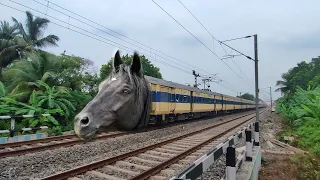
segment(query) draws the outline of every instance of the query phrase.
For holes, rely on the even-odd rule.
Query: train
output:
[[[255,109],[255,102],[253,101],[237,97],[230,96],[220,93],[204,90],[194,87],[173,82],[145,75],[145,79],[147,80],[149,87],[149,91],[151,99],[151,105],[149,123],[154,125],[167,123],[172,122],[205,117],[212,117],[221,114],[228,114]],[[259,108],[266,107],[266,104],[259,102]]]

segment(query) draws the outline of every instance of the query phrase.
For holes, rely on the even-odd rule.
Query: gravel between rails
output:
[[[95,141],[80,145],[76,145],[71,147],[62,148],[33,153],[15,157],[9,157],[1,159],[0,168],[0,179],[26,179],[41,178],[55,173],[59,171],[62,171],[105,158],[114,156],[153,144],[159,141],[165,140],[185,134],[198,130],[220,121],[218,120],[233,118],[248,113],[249,112],[220,117],[205,120],[194,121],[189,123],[166,128],[138,134],[128,135],[102,141]]]

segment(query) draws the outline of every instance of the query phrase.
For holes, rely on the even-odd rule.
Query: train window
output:
[[[152,102],[156,102],[156,92],[154,91],[152,91]]]
[[[176,94],[176,102],[179,102],[179,96],[180,95]]]
[[[174,102],[175,100],[175,94],[171,94],[171,102]]]
[[[164,92],[161,92],[161,102],[168,102],[168,93]]]
[[[183,95],[180,95],[179,98],[179,102],[183,102]]]
[[[184,96],[184,102],[187,102],[187,96]]]

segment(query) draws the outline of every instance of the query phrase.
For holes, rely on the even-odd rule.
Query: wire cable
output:
[[[207,71],[185,62],[169,55],[158,50],[142,43],[127,36],[111,29],[105,26],[91,20],[90,19],[80,15],[65,8],[48,0],[44,0],[51,4],[60,8],[68,12],[86,20],[92,23],[108,30],[116,34],[124,37],[136,43],[148,48],[149,49],[157,52],[161,54],[171,58],[182,63],[187,65],[195,69],[197,69],[203,71]],[[53,8],[48,5],[46,5],[36,0],[34,0],[34,1],[58,12],[72,18],[89,26],[93,27],[110,35],[116,38],[126,42],[135,46],[137,46],[112,34],[108,32],[93,26],[69,15]],[[156,55],[172,62],[174,62],[170,60],[157,54]],[[140,46],[139,48],[141,48]],[[148,51],[147,49],[146,51]],[[154,52],[153,54],[155,54]],[[175,61],[174,63],[176,63]],[[182,66],[184,66],[183,64]]]
[[[225,62],[214,52],[200,40],[186,28],[178,21],[165,10],[157,3],[153,0],[152,0],[154,3],[155,4],[170,17],[178,24],[184,29],[199,42],[205,47],[214,55],[226,65],[229,69],[233,71],[233,73],[234,73],[247,84],[251,87],[253,86],[248,83],[237,73]]]
[[[218,42],[219,42],[219,44],[228,56],[231,53],[227,53],[227,52],[223,46],[221,45],[221,41],[220,41],[212,35],[212,34],[199,20],[184,4],[179,0],[178,0],[181,5],[191,14],[194,18],[208,33],[208,35],[209,33],[211,37]],[[248,80],[249,80],[247,76],[245,74],[233,60],[232,58],[233,63],[236,65],[236,66],[244,75],[247,79]],[[230,39],[232,40],[226,40],[229,41],[239,39],[252,37],[250,36],[245,36],[245,37]],[[225,42],[224,40],[223,42]],[[232,48],[231,50],[233,50]]]
[[[98,38],[84,33],[71,28],[57,23],[55,22],[49,22],[63,28],[70,30],[77,33],[85,36],[96,40],[112,46],[126,51],[133,50],[135,49],[133,49],[128,47],[112,41],[108,39],[95,34],[83,29],[78,27],[59,19],[42,12],[34,9],[25,5],[19,3],[12,0],[9,0],[21,6],[28,8],[41,14],[43,14],[59,21],[72,26],[79,29],[84,31],[88,33],[99,37],[107,40],[105,41]],[[147,57],[151,60],[158,62],[173,68],[177,69],[190,75],[191,74],[192,76],[192,73],[180,68],[162,61],[160,60],[154,59],[153,57],[149,57],[145,55]],[[0,4],[2,5],[12,9],[16,10],[20,12],[25,13],[25,11],[21,10],[11,6],[1,3]],[[220,84],[218,84],[232,91],[237,92],[227,87]],[[118,45],[117,47],[116,45],[109,43],[111,42],[106,42],[109,41],[110,41]],[[33,15],[36,17],[39,17],[37,16]],[[40,16],[39,18],[41,18]],[[119,47],[120,46],[122,47]]]
[[[77,33],[91,38],[107,44],[118,48],[126,51],[131,50],[135,50],[128,47],[124,46],[120,44],[117,46],[108,42],[95,37],[84,33],[76,30],[74,29],[69,28],[71,27],[64,26],[55,22],[49,22],[51,23],[61,27],[72,31]],[[180,68],[162,61],[160,60],[154,59],[153,57],[149,57],[145,55],[147,57],[152,60],[163,64],[179,70],[188,74],[191,74],[192,76],[192,73]],[[25,11],[21,10],[5,4],[1,3],[0,4],[2,5],[15,10],[20,11],[20,12],[25,13]],[[18,4],[20,5],[33,10],[39,13],[43,14],[45,14],[41,12],[27,6],[23,5],[19,3]],[[50,17],[53,17],[49,15],[47,15]],[[96,34],[92,33],[90,33],[94,35]],[[58,20],[60,19],[54,18]],[[87,32],[89,31],[83,30]],[[96,35],[96,36],[100,37],[97,35]],[[107,38],[102,38],[105,39]],[[121,46],[123,47],[118,47]],[[35,17],[37,17],[36,15]]]
[[[97,25],[107,29],[115,33],[133,41],[148,48],[152,49],[155,51],[165,55],[171,58],[186,64],[193,68],[201,70],[206,72],[209,73],[209,72],[200,68],[194,66],[190,64],[184,62],[167,54],[161,52],[153,48],[126,36],[111,29],[107,27],[93,21],[85,17],[71,11],[50,1],[48,0],[44,0],[64,10],[82,18]],[[49,5],[50,4],[46,5],[36,0],[33,0],[36,2],[51,9],[74,19],[89,26],[97,29],[106,33],[110,35],[126,42],[132,45],[136,46],[137,45],[133,44],[114,35],[110,34],[110,33],[100,29],[82,21],[67,14],[55,9],[51,7],[49,7]],[[173,61],[158,55],[158,56],[170,61],[173,62]],[[211,35],[216,41],[218,41],[215,37],[214,38],[212,34]],[[224,48],[220,43],[220,45],[224,50]],[[145,51],[149,51],[145,49],[144,49]],[[141,47],[137,46],[138,47],[142,49]],[[158,54],[153,53],[156,55]],[[210,33],[208,30],[207,31]]]

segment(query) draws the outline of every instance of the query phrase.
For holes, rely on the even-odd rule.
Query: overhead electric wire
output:
[[[70,23],[54,17],[50,15],[44,13],[33,8],[32,8],[20,3],[13,0],[9,0],[9,1],[13,1],[12,2],[24,7],[28,8],[32,10],[42,14],[59,21],[69,25],[86,32],[87,33],[91,34],[98,37],[106,40],[113,43],[131,50],[132,51],[136,50],[131,48],[130,48],[124,45],[118,43],[102,36],[96,34],[84,29],[74,25]],[[157,60],[164,63],[162,64],[168,64],[160,60]],[[186,72],[187,72],[187,71],[180,68],[177,68]],[[193,69],[190,69],[190,72],[187,73],[192,74],[191,71]],[[117,47],[117,46],[110,44],[111,45],[115,47]],[[150,59],[152,58],[151,56]],[[171,67],[173,66],[172,64]]]
[[[251,87],[253,86],[248,83],[237,73],[225,62],[214,52],[200,40],[186,28],[178,21],[165,10],[157,3],[153,0],[152,0],[154,3],[155,4],[170,17],[178,24],[184,29],[199,42],[205,47],[214,55],[226,65],[229,69],[233,71],[233,73],[234,73],[247,84]]]
[[[93,33],[86,30],[78,27],[69,23],[49,15],[46,13],[44,13],[35,9],[22,4],[14,1],[12,0],[8,0],[10,1],[26,8],[28,8],[39,13],[50,17],[66,24],[74,27],[86,32],[95,36],[97,36],[100,38],[94,37],[89,35],[66,26],[59,24],[55,22],[49,22],[51,23],[61,27],[72,31],[85,36],[99,41],[105,43],[114,47],[117,47],[126,51],[131,50],[135,50],[133,49],[128,47],[113,41],[106,38]],[[192,73],[180,68],[162,61],[160,60],[154,59],[153,57],[149,57],[149,59],[150,59],[168,66],[179,70],[188,74],[192,74]],[[11,6],[1,3],[0,4],[2,5],[15,10],[25,13],[25,11],[21,10]],[[220,84],[218,84],[232,91],[237,92],[229,88]],[[104,40],[110,41],[108,42],[104,41],[98,38],[106,39]],[[108,43],[111,42],[115,44]],[[116,44],[118,45],[113,45]],[[36,15],[35,17],[37,17]],[[122,47],[119,47],[120,46]]]
[[[196,69],[203,71],[207,71],[190,64],[169,55],[158,50],[142,43],[127,36],[123,34],[113,30],[105,26],[91,20],[83,16],[69,10],[63,7],[48,0],[44,0],[46,1],[51,4],[52,4],[68,12],[84,19],[90,22],[106,29],[113,32],[114,33],[124,37],[134,42],[153,50],[157,52],[173,59],[189,66],[195,69]],[[84,22],[73,17],[67,14],[50,7],[49,6],[49,5],[50,4],[46,5],[35,0],[34,1],[40,4],[63,14],[67,16],[71,17],[76,20],[80,22],[84,23],[88,25],[104,32],[108,34],[124,41],[128,43],[130,43],[118,37],[107,32],[97,28]],[[172,62],[174,61],[172,61],[157,54],[156,55]],[[140,46],[139,48],[141,48]],[[154,52],[153,54],[155,54]],[[175,61],[174,63],[176,63]]]
[[[249,79],[241,69],[237,64],[238,63],[234,63],[236,62],[232,59],[231,58],[232,61],[239,70],[240,71],[242,72],[247,79],[248,81]]]
[[[184,4],[179,0],[178,0],[181,5],[191,14],[194,18],[208,33],[208,35],[209,33],[211,37],[218,42],[219,42],[220,45],[227,55],[229,55],[225,49],[221,44],[221,41],[220,41],[212,35],[212,34],[199,20]],[[247,76],[245,74],[233,60],[232,58],[233,63],[237,66],[237,67],[244,75],[248,80],[249,80]],[[236,38],[232,40],[238,39],[247,38],[252,36],[244,36],[246,37]],[[226,40],[229,41],[231,40]]]
[[[151,49],[169,57],[176,60],[186,64],[193,68],[201,70],[206,72],[209,73],[209,72],[200,68],[194,66],[190,64],[184,62],[167,54],[163,53],[140,42],[126,36],[111,29],[107,27],[93,21],[87,18],[69,10],[48,0],[44,0],[64,10],[82,18],[95,24],[102,27],[107,29],[115,33],[133,41],[139,44]],[[37,1],[37,0],[33,0],[36,2],[56,11],[61,13],[78,21],[86,24],[97,29],[107,33],[108,34],[126,42],[130,43],[126,41],[122,39],[107,32],[97,28],[73,17],[67,14],[55,9],[51,7],[49,7],[49,4],[47,5],[44,4]],[[159,57],[161,57],[172,62],[174,62],[170,60],[161,56]],[[211,35],[217,42],[218,40],[213,37],[213,35]],[[222,45],[221,47],[224,49],[224,48]],[[130,44],[137,46],[131,43]],[[144,48],[138,47],[142,49]],[[143,49],[146,51],[149,51],[147,50]],[[158,54],[153,53],[156,55]],[[208,30],[207,31],[210,33]]]
[[[100,39],[89,35],[71,28],[64,26],[55,22],[49,22],[51,23],[64,28],[72,31],[83,35],[99,41],[105,43],[114,47],[119,47],[117,48],[127,51],[128,51],[128,49],[133,50],[135,50],[128,47],[124,46],[120,44],[118,45],[122,46],[122,48],[108,42],[104,41]],[[192,75],[192,73],[180,68],[162,61],[161,60],[157,60],[151,57],[148,58],[150,59],[163,64],[179,70]],[[19,11],[23,13],[25,13],[25,11],[21,10],[11,6],[4,4],[0,2],[0,4],[9,8]],[[24,5],[20,5],[26,7],[40,13],[45,14],[39,11],[35,10],[34,9]],[[58,20],[60,19],[54,18]],[[94,34],[94,35],[96,34],[92,33],[90,34]],[[97,35],[96,35],[96,36],[100,37]],[[105,39],[107,38],[102,38]],[[35,17],[37,17],[36,15]],[[85,29],[84,31],[86,31]]]
[[[103,32],[110,35],[127,43],[137,47],[143,50],[148,51],[150,50],[148,49],[146,49],[139,46],[135,44],[124,39],[120,38],[119,37],[112,34],[107,31],[104,30],[91,25],[90,24],[76,18],[67,14],[56,9],[46,5],[36,0],[32,0],[35,1],[37,3],[47,7],[48,8],[49,8],[66,16],[87,25]],[[158,54],[151,52],[149,53],[153,53],[155,55],[172,62],[174,63],[178,63],[176,62],[175,62]],[[180,64],[178,65],[182,66],[183,66],[183,67],[188,69],[189,67],[184,66],[186,65]],[[189,66],[192,66],[193,68],[197,68],[191,65]],[[48,2],[50,2],[49,0]]]
[[[171,58],[184,63],[184,62],[171,56],[161,52],[144,44],[137,41],[126,36],[111,29],[93,21],[85,17],[71,11],[50,1],[48,0],[44,0],[66,11],[78,16],[95,24],[105,28],[115,33],[133,41],[146,47],[154,50]],[[36,0],[33,0],[36,2],[53,10],[69,17],[87,25],[94,28],[106,33],[112,36],[128,43],[135,46],[140,48],[146,51],[149,51],[147,50],[142,48],[132,43],[131,43],[105,31],[91,25],[85,22],[71,16],[65,13],[53,8],[48,5],[46,5]],[[186,63],[188,65],[196,69],[198,69],[206,72],[209,73],[208,71],[202,69]],[[157,54],[153,53],[153,54],[158,55],[158,56],[170,61],[172,62],[174,62]],[[187,68],[186,66],[183,67]],[[223,49],[223,46],[222,47]]]

